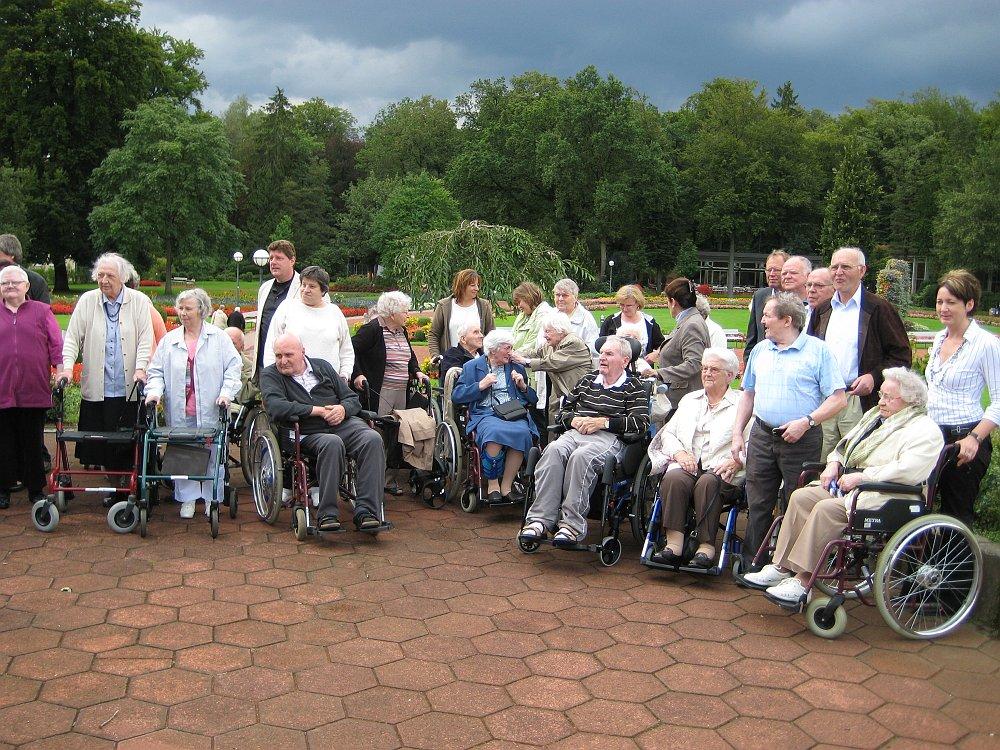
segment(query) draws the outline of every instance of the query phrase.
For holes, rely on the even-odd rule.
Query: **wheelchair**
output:
[[[65,429],[65,389],[68,384],[67,378],[60,378],[53,390],[53,399],[56,418],[56,448],[48,478],[48,494],[34,503],[31,509],[31,522],[40,532],[51,532],[57,527],[61,513],[67,512],[69,500],[77,493],[114,493],[128,499],[116,503],[108,514],[108,523],[113,530],[118,531],[118,513],[114,510],[127,503],[134,507],[139,487],[140,445],[146,428],[141,409],[137,411],[135,423],[131,426],[121,427],[116,431],[73,431]],[[71,469],[68,448],[70,443],[91,443],[103,445],[131,446],[133,455],[132,468],[125,470]],[[73,478],[98,476],[123,480],[122,486],[86,487],[73,482]],[[130,393],[141,402],[143,397],[143,384],[137,381]]]
[[[343,533],[347,530],[342,527],[335,531],[321,531],[316,525],[309,494],[310,478],[315,475],[315,459],[301,451],[301,430],[298,420],[291,420],[288,424],[271,422],[281,439],[270,429],[262,431],[256,435],[252,448],[252,458],[257,469],[252,488],[255,504],[261,519],[270,524],[275,523],[283,507],[292,509],[291,528],[297,540],[302,541],[310,535],[318,535]],[[352,456],[348,455],[338,489],[339,499],[348,501],[354,508],[357,496],[356,489],[357,464]],[[361,530],[373,536],[394,527],[386,518],[383,499],[378,508],[379,527]],[[394,421],[392,417],[382,417],[364,410],[357,415],[372,427],[385,426]],[[289,476],[290,497],[283,499],[284,479],[287,472]]]
[[[239,450],[239,464],[245,481],[248,487],[252,485],[255,468],[251,459],[252,452],[251,447],[256,434],[261,431],[269,429],[269,422],[261,400],[259,391],[255,391],[248,401],[241,403],[234,403],[231,408],[229,434],[230,448],[235,447]],[[233,466],[237,466],[237,461],[231,457],[228,462]]]
[[[238,495],[229,482],[228,456],[230,417],[229,409],[223,405],[219,407],[217,424],[209,427],[168,427],[159,425],[157,405],[149,404],[144,407],[146,428],[142,436],[142,459],[140,469],[138,501],[128,500],[117,503],[108,512],[109,525],[118,533],[127,533],[138,527],[141,538],[145,538],[147,534],[148,516],[152,506],[156,504],[161,483],[170,480],[212,481],[212,490],[208,512],[211,536],[217,539],[220,523],[219,496],[228,507],[230,518],[235,519],[238,511]],[[182,474],[170,473],[161,464],[159,450],[160,446],[182,452],[180,459],[191,468],[196,469],[194,473]],[[215,465],[208,461],[202,471],[197,471],[199,461],[203,460],[205,451],[210,449],[216,460]]]
[[[948,634],[961,625],[972,612],[982,585],[982,553],[973,533],[956,518],[932,512],[938,480],[946,465],[957,458],[958,450],[955,444],[944,447],[925,485],[867,482],[853,490],[844,535],[827,543],[806,585],[807,593],[816,587],[822,595],[809,598],[804,610],[809,630],[822,638],[836,638],[844,632],[848,620],[844,602],[852,597],[869,606],[874,603],[886,624],[901,636],[914,639],[932,639]],[[856,508],[857,498],[865,490],[892,494],[881,507],[874,509]],[[753,563],[757,564],[772,554],[782,515],[775,519]],[[809,464],[802,478],[816,472],[820,465]],[[777,602],[790,611],[799,611],[802,606]]]

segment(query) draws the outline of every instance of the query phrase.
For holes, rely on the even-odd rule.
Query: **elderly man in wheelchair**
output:
[[[943,446],[941,432],[926,412],[927,388],[920,376],[904,368],[890,368],[883,371],[884,381],[879,392],[879,401],[839,443],[831,453],[818,481],[794,491],[780,526],[772,562],[757,572],[745,575],[742,581],[752,587],[765,590],[767,598],[789,609],[800,609],[807,599],[808,588],[817,581],[817,571],[826,566],[832,542],[844,536],[856,515],[879,508],[908,488],[888,493],[866,489],[890,483],[920,487],[925,482],[937,463]],[[923,510],[922,499],[907,498],[905,504],[919,515]]]
[[[357,416],[361,411],[360,400],[327,361],[307,357],[301,341],[293,334],[285,333],[274,341],[275,363],[263,370],[260,381],[264,403],[269,414],[276,423],[298,422],[302,436],[301,445],[305,451],[316,456],[319,490],[319,506],[317,510],[317,529],[323,532],[340,530],[338,491],[348,455],[356,460],[357,466],[354,524],[359,531],[372,532],[381,527],[380,515],[386,463],[382,439],[379,433]]]
[[[626,447],[621,437],[626,434],[645,435],[649,425],[649,395],[640,378],[627,370],[634,351],[629,341],[617,336],[608,336],[600,349],[598,370],[584,376],[568,396],[560,416],[562,425],[568,430],[547,446],[534,470],[534,500],[526,513],[524,525],[519,534],[519,542],[537,542],[555,529],[552,543],[557,546],[573,547],[585,540],[587,529],[587,514],[593,489],[602,472],[607,456],[612,455],[620,459]]]

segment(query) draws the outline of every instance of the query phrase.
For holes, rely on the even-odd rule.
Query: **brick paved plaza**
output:
[[[94,496],[79,500],[51,535],[32,528],[23,492],[0,519],[0,744],[36,748],[310,748],[511,748],[532,746],[626,748],[964,747],[1000,747],[1000,643],[970,626],[940,643],[905,641],[892,633],[873,608],[852,606],[848,634],[833,642],[807,633],[802,622],[729,581],[654,574],[642,568],[627,530],[624,559],[613,569],[602,568],[593,557],[545,550],[527,557],[512,543],[520,517],[513,510],[466,515],[453,506],[434,512],[406,496],[391,499],[388,511],[398,528],[376,540],[352,533],[297,544],[288,528],[287,510],[274,528],[258,522],[246,489],[238,520],[222,519],[222,534],[213,542],[204,517],[181,522],[172,503],[154,512],[148,539],[111,534]]]

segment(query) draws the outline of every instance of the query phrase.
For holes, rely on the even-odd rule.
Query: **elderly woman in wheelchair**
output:
[[[892,483],[915,486],[923,484],[935,467],[943,446],[942,434],[926,411],[927,388],[920,376],[904,368],[885,369],[877,407],[870,409],[828,456],[828,462],[818,481],[796,490],[791,496],[788,508],[781,522],[772,563],[743,577],[743,582],[755,588],[764,589],[769,599],[788,608],[799,609],[806,600],[809,586],[828,551],[830,543],[843,536],[851,518],[858,512],[879,508],[895,495],[865,490],[865,485],[873,483]],[[909,507],[923,508],[921,503]]]
[[[480,451],[482,474],[487,480],[487,502],[492,505],[510,501],[512,487],[525,455],[538,435],[537,427],[528,417],[527,406],[537,403],[537,396],[533,388],[529,387],[524,367],[511,361],[513,338],[509,332],[496,329],[485,336],[482,343],[484,356],[471,360],[463,366],[461,376],[452,393],[453,403],[469,405],[470,412],[466,430],[468,434],[475,434],[476,443]]]
[[[726,348],[707,348],[702,355],[701,378],[704,388],[683,396],[671,420],[656,433],[648,449],[651,476],[662,474],[659,484],[663,545],[652,554],[650,561],[656,565],[675,566],[685,564],[691,567],[705,569],[712,568],[716,553],[715,542],[719,524],[721,497],[738,497],[740,491],[736,484],[743,474],[743,466],[730,455],[730,448],[739,395],[729,387],[739,370],[738,359]],[[697,538],[696,550],[685,549],[688,508],[693,502],[696,521],[692,536]]]

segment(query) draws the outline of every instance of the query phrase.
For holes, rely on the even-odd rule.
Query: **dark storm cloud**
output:
[[[242,92],[258,103],[281,85],[294,100],[317,96],[350,109],[363,124],[383,105],[407,96],[455,97],[477,78],[509,77],[533,69],[565,78],[591,63],[644,93],[661,108],[676,108],[705,82],[717,76],[753,78],[772,91],[787,79],[793,82],[803,105],[837,112],[873,98],[900,96],[931,85],[985,104],[994,96],[1000,77],[1000,15],[996,1],[934,2],[915,0],[816,0],[772,2],[413,2],[293,0],[289,2],[152,0],[143,9],[143,23],[195,41],[206,52],[203,68],[212,86],[204,102],[217,111]]]

